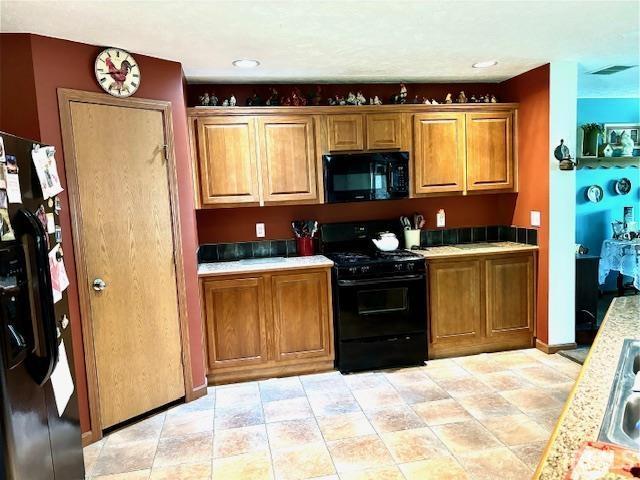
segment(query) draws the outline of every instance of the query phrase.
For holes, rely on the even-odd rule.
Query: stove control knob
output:
[[[352,274],[356,274],[357,272],[357,268],[355,267],[349,267],[348,270],[349,273]]]
[[[361,273],[366,273],[370,271],[370,267],[368,266],[362,266],[360,269]]]
[[[413,263],[408,263],[407,266],[407,270],[410,271],[416,270],[415,269],[415,264]]]
[[[404,266],[400,263],[394,265],[394,269],[397,271],[402,271],[403,267]]]

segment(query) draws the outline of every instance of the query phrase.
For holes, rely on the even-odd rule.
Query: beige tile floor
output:
[[[91,480],[201,480],[316,479],[320,480],[477,479],[525,480],[530,478],[580,368],[577,364],[558,355],[547,355],[534,349],[431,361],[424,367],[344,375],[334,372],[236,384],[209,388],[208,395],[190,404],[178,406],[116,432],[84,450],[87,475]]]

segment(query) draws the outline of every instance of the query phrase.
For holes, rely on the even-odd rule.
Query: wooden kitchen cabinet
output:
[[[213,384],[314,372],[332,369],[334,356],[330,269],[325,267],[246,274],[237,274],[200,278],[206,338],[207,378]]]
[[[518,348],[525,348],[533,346],[535,314],[535,251],[495,254],[483,256],[468,256],[453,258],[429,259],[427,263],[429,278],[429,344],[428,348],[429,358],[438,358]]]
[[[477,112],[465,114],[466,128],[467,191],[477,191],[503,189],[514,189],[513,135],[513,113],[509,111],[487,113]]]
[[[337,115],[326,115],[328,151],[332,152],[364,150],[364,117],[360,114],[346,115],[348,114],[341,114]]]
[[[454,112],[436,112],[432,113],[423,113],[414,115],[414,137],[413,164],[414,190],[416,194],[425,194],[463,192],[465,187],[465,114]]]
[[[266,116],[257,118],[259,142],[259,158],[262,175],[262,198],[265,203],[318,200],[317,173],[316,167],[317,161],[313,117],[303,115],[291,116]]]
[[[505,255],[486,259],[486,333],[487,337],[498,337],[502,334],[508,334],[521,332],[527,335],[533,335],[534,299],[534,260],[533,255]]]
[[[207,364],[209,371],[221,368],[240,367],[247,365],[254,366],[267,363],[268,359],[267,344],[267,313],[269,306],[266,295],[264,277],[248,277],[246,278],[220,279],[207,279],[203,284],[204,305],[206,322],[205,327],[207,342]]]
[[[383,114],[366,114],[366,149],[371,150],[389,150],[400,149],[402,145],[402,115],[395,113],[387,113]]]
[[[272,293],[273,344],[276,361],[330,356],[333,341],[329,321],[328,283],[326,273],[321,271],[313,272],[276,274],[271,277]]]
[[[465,260],[434,261],[429,267],[429,312],[431,347],[437,349],[461,348],[475,344],[481,339],[484,316],[483,305],[484,295],[482,281],[482,267],[481,260]]]
[[[257,204],[260,200],[255,135],[255,121],[253,117],[239,116],[235,117],[210,117],[200,118],[196,121],[198,136],[198,160],[200,200],[203,205],[212,206],[224,204],[237,204],[250,203]]]

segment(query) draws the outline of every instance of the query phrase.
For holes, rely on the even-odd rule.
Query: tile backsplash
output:
[[[514,226],[494,225],[445,229],[421,230],[420,241],[421,247],[437,246],[466,243],[509,241],[534,245],[538,244],[538,230]],[[246,242],[210,244],[204,244],[199,247],[198,254],[198,263],[204,263],[222,261],[230,261],[251,258],[258,258],[284,256],[286,257],[297,256],[296,242],[293,238],[284,240],[270,240]]]
[[[251,258],[278,257],[279,256],[297,256],[296,243],[294,239],[288,239],[284,240],[270,240],[247,242],[208,244],[200,245],[197,256],[199,263],[204,263],[222,261],[230,261]]]
[[[538,244],[538,234],[537,230],[514,226],[493,225],[491,226],[482,226],[455,228],[448,229],[426,230],[421,231],[420,242],[422,247],[438,246],[456,244],[487,242],[508,241],[536,245]]]

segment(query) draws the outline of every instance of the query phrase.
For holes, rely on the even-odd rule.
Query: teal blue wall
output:
[[[640,221],[640,169],[633,167],[611,169],[581,170],[576,171],[576,242],[587,246],[591,253],[599,255],[603,240],[611,237],[611,222],[615,220],[622,220],[624,206],[634,205],[634,214],[636,221]],[[592,99],[578,99],[577,112],[577,119],[578,125],[589,123],[640,123],[640,98],[609,99],[605,98],[594,98]],[[586,200],[585,191],[591,185],[599,185],[603,188],[605,196],[602,201],[596,204]],[[633,187],[629,194],[622,196],[616,194],[614,189],[615,181],[623,177],[630,178]],[[606,289],[613,289],[615,285],[611,275],[607,282]]]

